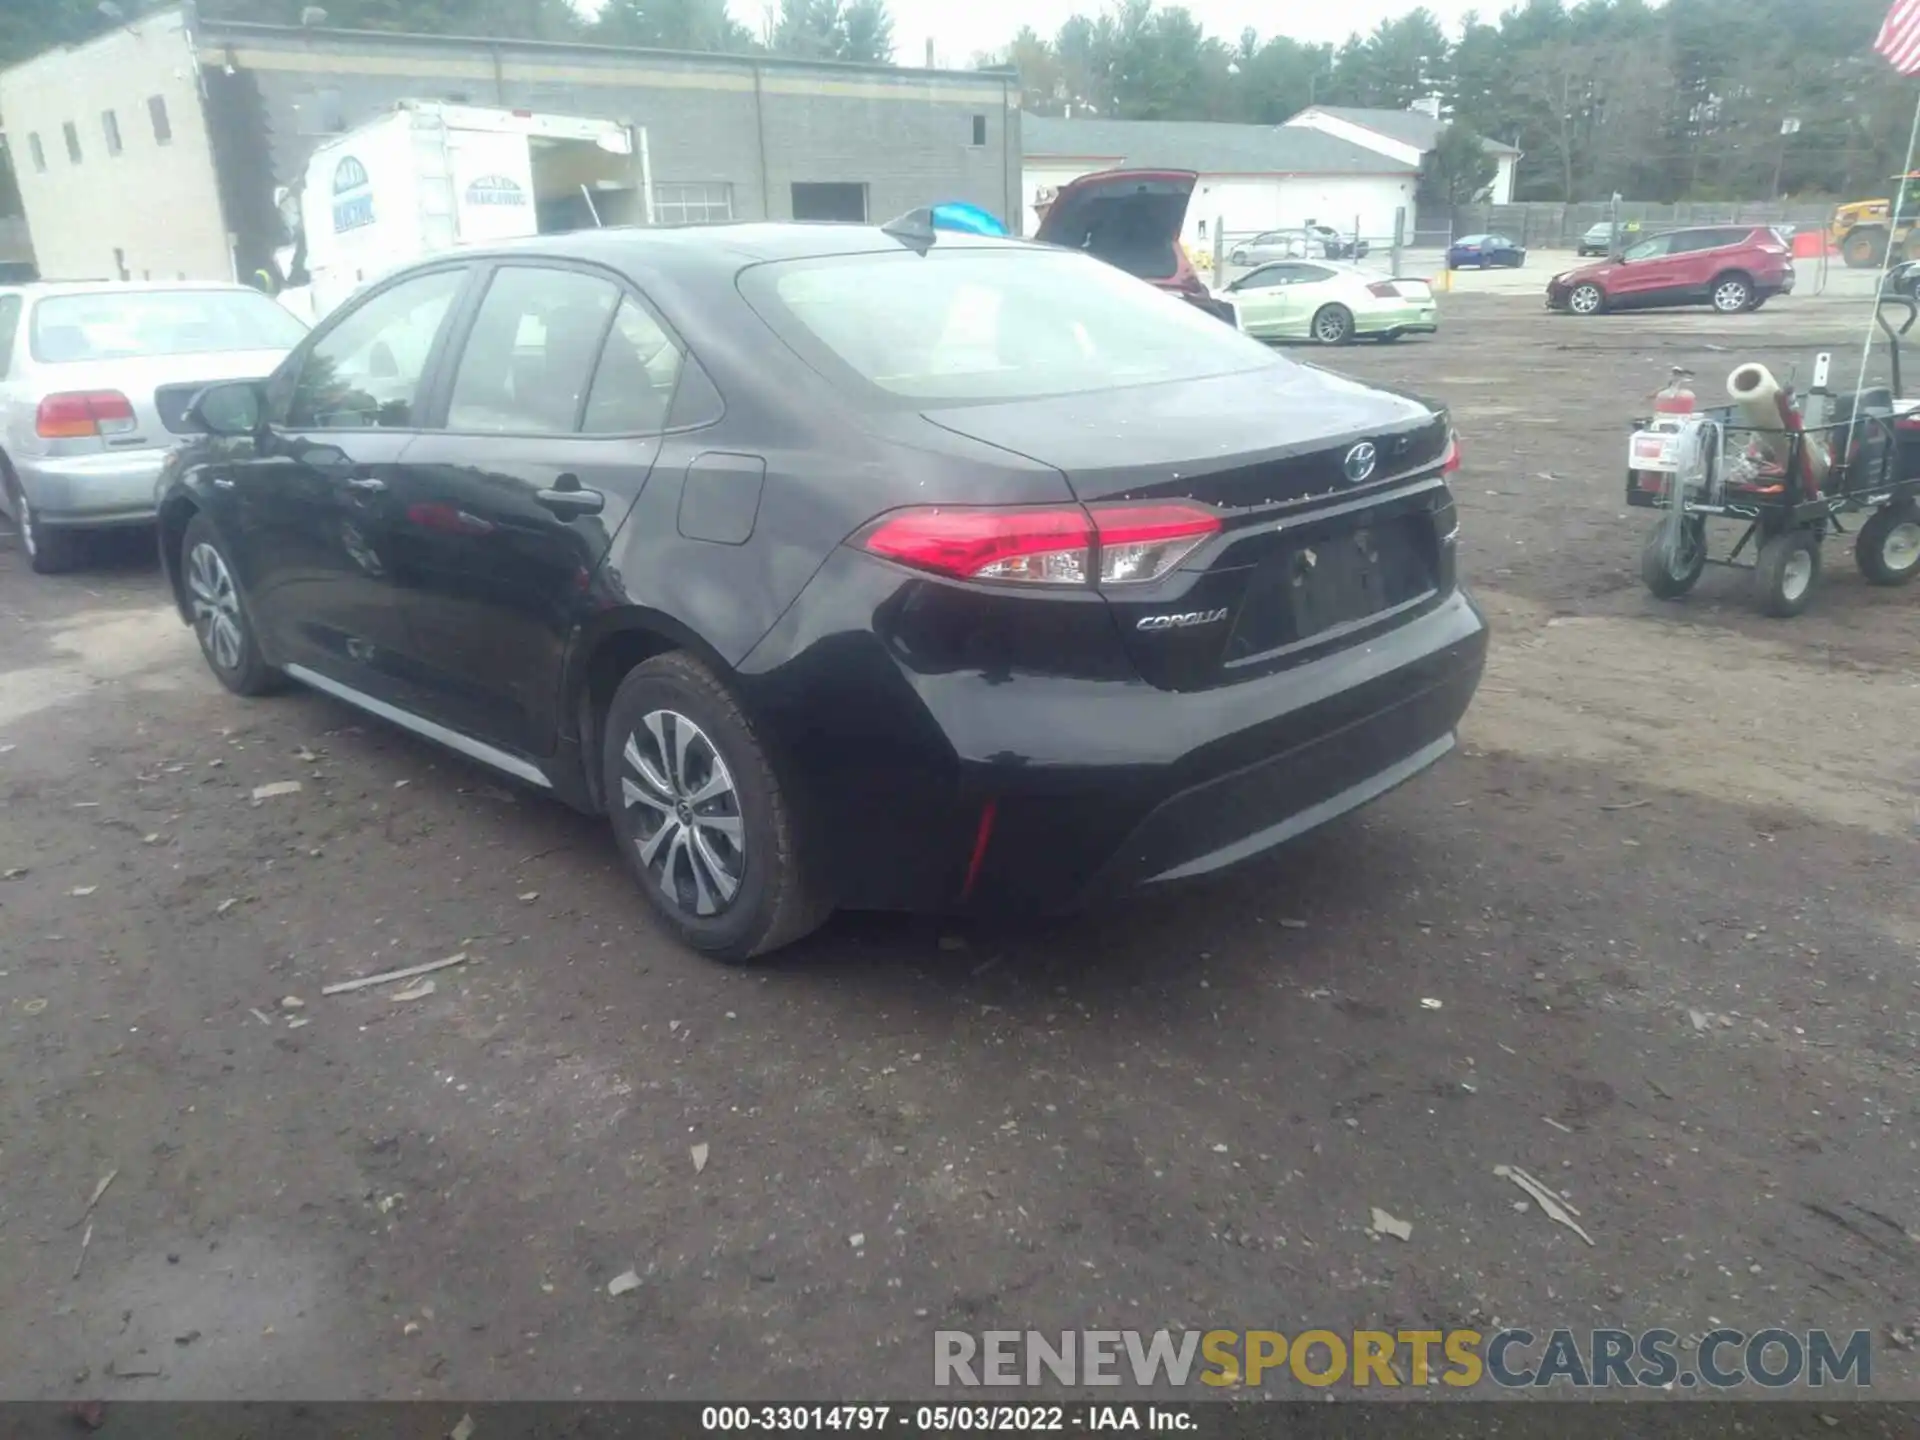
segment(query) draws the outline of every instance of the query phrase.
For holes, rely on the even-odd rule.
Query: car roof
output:
[[[99,280],[35,281],[0,288],[30,298],[44,298],[61,295],[89,295],[105,293],[182,293],[216,291],[261,294],[252,287],[226,281],[120,281],[103,278]]]
[[[769,222],[736,223],[661,227],[611,227],[535,237],[493,245],[461,249],[453,254],[480,258],[538,256],[595,262],[623,270],[636,267],[656,272],[733,273],[753,265],[779,261],[905,251],[908,245],[876,226],[839,223]],[[1033,248],[1032,242],[953,231],[936,231],[932,247],[938,250]]]

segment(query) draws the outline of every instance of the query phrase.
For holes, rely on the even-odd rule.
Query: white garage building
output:
[[[1311,129],[1367,148],[1417,167],[1435,147],[1444,125],[1431,106],[1400,111],[1370,108],[1314,106],[1287,120],[1287,127]],[[1517,147],[1483,137],[1482,148],[1496,163],[1496,174],[1481,200],[1496,205],[1512,204],[1516,166],[1523,154]]]
[[[1190,248],[1206,249],[1216,222],[1232,237],[1318,222],[1349,234],[1355,227],[1377,247],[1392,241],[1397,212],[1404,210],[1403,241],[1411,238],[1418,164],[1312,128],[1197,122],[1066,119],[1023,114],[1023,233],[1032,234],[1038,223],[1034,205],[1038,194],[1085,174],[1118,167],[1180,169],[1199,174],[1183,235]]]

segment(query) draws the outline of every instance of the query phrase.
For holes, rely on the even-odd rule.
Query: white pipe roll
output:
[[[1800,430],[1798,412],[1767,367],[1754,361],[1735,368],[1728,377],[1727,389],[1746,425],[1755,431],[1781,434],[1781,439],[1762,442],[1772,459],[1785,466],[1792,447],[1782,432]],[[1817,493],[1825,481],[1828,470],[1828,458],[1824,445],[1810,435],[1801,444],[1806,474],[1793,478],[1805,482],[1811,492]]]

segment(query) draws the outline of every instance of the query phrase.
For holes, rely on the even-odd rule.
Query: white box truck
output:
[[[279,298],[304,318],[315,321],[363,286],[402,264],[456,247],[599,226],[652,223],[652,189],[645,131],[619,122],[408,100],[389,113],[319,146],[309,160],[298,194],[282,200],[296,244],[281,266],[292,287]]]

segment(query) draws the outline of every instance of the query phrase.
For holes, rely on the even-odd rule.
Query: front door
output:
[[[405,582],[395,563],[393,494],[402,458],[418,432],[419,406],[438,351],[473,267],[457,264],[408,277],[348,305],[289,360],[268,388],[269,431],[260,444],[230,467],[240,531],[241,580],[268,652],[277,663],[295,665],[379,699],[410,708],[420,688],[395,587]]]
[[[594,573],[651,472],[681,366],[681,353],[647,308],[610,275],[591,269],[518,262],[496,268],[465,336],[457,341],[432,426],[408,449],[393,496],[394,551],[406,571],[413,654],[429,688],[422,713],[451,728],[522,756],[546,756],[554,748],[566,646],[591,605]]]
[[[1672,254],[1674,235],[1663,235],[1650,238],[1628,248],[1605,281],[1605,287],[1610,301],[1626,304],[1655,302],[1677,286],[1683,261]]]

